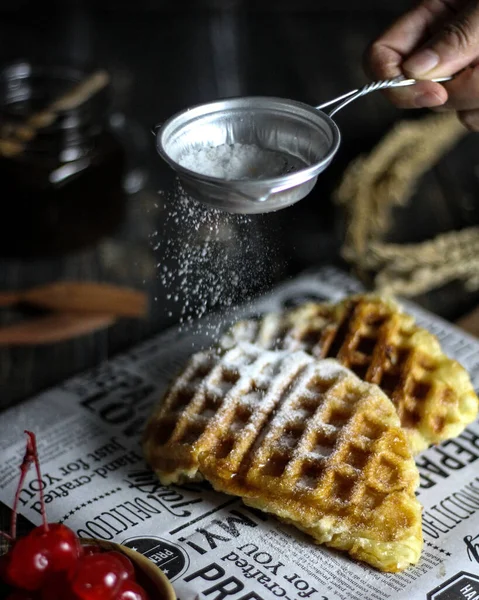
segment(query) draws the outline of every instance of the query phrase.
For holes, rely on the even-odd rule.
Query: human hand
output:
[[[417,6],[393,23],[369,48],[365,62],[367,72],[375,80],[388,79],[403,75],[410,78],[425,79],[451,75],[466,69],[445,85],[424,80],[413,86],[388,90],[384,93],[399,108],[415,108],[430,107],[439,110],[454,110],[467,128],[479,132],[479,0],[422,0]]]

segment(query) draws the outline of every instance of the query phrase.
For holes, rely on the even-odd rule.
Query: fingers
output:
[[[458,112],[458,117],[465,127],[472,131],[479,131],[479,67],[475,67],[467,70],[448,84],[447,84],[449,95],[448,101],[444,105],[440,107],[440,111],[449,110],[454,110]]]
[[[423,40],[438,21],[444,20],[452,16],[457,8],[462,5],[463,0],[456,0],[452,7],[441,0],[425,0],[398,20],[377,40],[373,43],[366,54],[365,63],[366,71],[372,79],[388,79],[403,75],[403,62]],[[385,96],[399,108],[418,108],[439,106],[447,101],[447,93],[443,87],[438,84],[432,84],[428,82],[419,84],[409,88],[399,88],[384,92]]]
[[[403,74],[402,66],[403,62],[418,46],[426,37],[428,32],[438,20],[444,19],[453,14],[452,8],[441,0],[426,0],[399,19],[378,39],[370,47],[366,57],[366,69],[373,78],[380,79],[393,78]]]
[[[377,40],[373,43],[366,55],[365,66],[366,71],[372,79],[387,79],[396,77],[405,73],[404,65],[411,53],[427,39],[436,28],[441,24],[453,21],[468,5],[468,0],[423,0],[421,3],[398,20]],[[400,108],[419,108],[440,106],[448,100],[448,93],[442,85],[430,82],[422,82],[416,85],[406,88],[397,88],[384,92],[390,101]],[[479,0],[473,0],[474,7],[479,6]],[[452,70],[442,74],[453,74]],[[407,76],[412,76],[412,72],[407,72]]]
[[[409,77],[424,80],[413,86],[388,90],[383,93],[399,108],[412,108],[427,107],[458,111],[460,120],[471,130],[479,130],[479,43],[479,0],[423,0],[420,4],[397,21],[371,46],[366,59],[366,69],[373,79],[389,79],[403,74]],[[442,85],[424,79],[450,75],[472,65],[452,81]]]
[[[411,87],[397,88],[384,91],[383,94],[394,104],[398,107],[404,109],[415,108],[436,107],[445,103],[448,98],[448,94],[445,88],[440,84],[428,81],[423,81]],[[402,74],[401,66],[403,58],[396,50],[383,44],[380,39],[378,43],[372,46],[369,55],[367,59],[366,68],[372,80],[390,79],[394,78]]]
[[[431,78],[444,75],[451,75],[470,65],[479,54],[479,2],[475,0],[470,0],[465,6],[461,7],[453,17],[444,22],[435,35],[404,61],[403,66],[405,74],[411,77],[424,77]],[[431,0],[427,0],[428,5]]]
[[[448,99],[441,108],[448,110],[466,111],[479,109],[479,67],[468,69],[451,81],[446,84],[448,95]]]
[[[389,100],[399,108],[403,109],[420,108],[430,108],[442,106],[448,101],[448,93],[444,87],[440,84],[428,81],[422,81],[412,86],[387,90],[383,93]]]

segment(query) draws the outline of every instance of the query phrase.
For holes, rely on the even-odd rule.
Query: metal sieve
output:
[[[154,127],[158,153],[177,173],[185,191],[195,199],[205,204],[233,213],[262,213],[274,211],[290,206],[303,198],[312,190],[320,173],[329,166],[340,145],[340,131],[332,116],[353,101],[373,91],[394,87],[410,86],[418,82],[414,79],[397,78],[372,83],[315,107],[297,101],[271,97],[244,97],[221,100],[189,108],[173,116],[163,124]],[[276,151],[284,162],[283,175],[253,179],[226,179],[201,174],[181,165],[181,159],[185,154],[225,144],[251,144],[265,150]],[[431,80],[435,82],[446,82],[453,77],[444,77]]]

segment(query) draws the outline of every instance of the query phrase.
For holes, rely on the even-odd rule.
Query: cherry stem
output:
[[[49,530],[46,514],[45,503],[44,498],[43,483],[42,479],[39,459],[37,450],[36,437],[34,433],[27,431],[24,432],[29,436],[33,453],[33,457],[37,478],[39,485],[39,490],[41,513],[44,530],[45,532]]]
[[[26,449],[22,463],[20,467],[20,476],[15,495],[11,521],[11,527],[10,540],[13,541],[16,539],[16,534],[18,505],[20,496],[26,476],[31,465],[34,461],[40,488],[40,496],[42,520],[45,531],[48,531],[48,525],[46,519],[45,508],[40,468],[37,451],[35,434],[26,430],[25,432],[28,436],[27,440]]]
[[[33,460],[31,442],[30,438],[28,438],[25,452],[22,463],[20,466],[20,476],[15,495],[13,507],[12,511],[11,524],[11,536],[12,540],[16,540],[17,513],[20,494],[21,493],[26,475]]]

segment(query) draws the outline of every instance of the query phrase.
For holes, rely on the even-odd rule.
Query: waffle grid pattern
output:
[[[200,475],[220,491],[241,496],[246,503],[276,515],[310,534],[320,543],[326,543],[386,570],[397,570],[417,561],[421,546],[420,506],[415,497],[418,475],[394,406],[378,387],[365,383],[335,360],[318,361],[302,351],[270,351],[246,344],[239,344],[222,355],[209,351],[195,355],[167,393],[163,403],[148,424],[144,444],[146,458],[164,483],[195,479]]]
[[[278,348],[291,351],[300,349],[320,359],[335,358],[365,381],[377,384],[393,401],[414,454],[430,445],[458,435],[463,428],[477,416],[478,401],[467,373],[460,365],[443,354],[436,338],[425,330],[416,326],[412,317],[401,312],[397,304],[375,297],[359,296],[336,304],[307,304],[282,314],[268,315],[256,322],[250,321],[236,324],[220,342],[221,346],[232,346],[239,340],[257,344],[267,348]]]
[[[214,451],[217,456],[227,456],[240,438],[244,448],[249,440],[252,444],[254,433],[281,399],[282,391],[305,365],[314,360],[306,353],[268,352],[258,347],[248,345],[232,349],[222,358],[213,350],[196,354],[192,357],[183,373],[179,376],[166,396],[160,412],[150,420],[145,435],[147,451],[155,462],[155,456],[161,457],[165,469],[168,461],[173,467],[170,481],[166,475],[162,477],[165,482],[181,481],[184,474],[191,478],[190,470],[198,468],[198,455],[211,450],[216,443]],[[222,433],[221,442],[215,443],[215,435],[220,425]],[[178,469],[178,461],[184,469]]]
[[[398,424],[394,409],[376,389],[364,384],[331,360],[307,365],[286,390],[281,401],[270,415],[263,430],[258,434],[256,414],[265,412],[261,405],[257,405],[252,417],[239,431],[235,427],[225,428],[218,432],[218,441],[210,453],[200,458],[200,469],[208,479],[226,491],[243,495],[254,494],[254,489],[273,496],[296,498],[298,494],[319,513],[342,516],[354,513],[363,520],[372,517],[366,513],[377,509],[390,494],[403,491],[410,484],[410,492],[417,477],[407,474],[415,470],[402,433],[396,426],[395,436],[390,434],[391,427]]]

